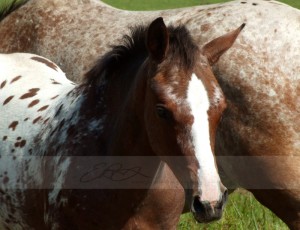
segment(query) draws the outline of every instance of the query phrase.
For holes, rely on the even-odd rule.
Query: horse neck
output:
[[[126,69],[118,71],[123,76],[116,76],[107,83],[106,95],[110,95],[110,97],[106,96],[107,106],[107,111],[109,115],[107,122],[106,131],[109,137],[107,153],[109,155],[125,155],[138,156],[142,154],[150,156],[154,155],[149,143],[146,130],[143,119],[144,101],[144,97],[147,81],[146,77],[136,68],[130,71]]]
[[[58,154],[56,148],[59,146],[64,146],[63,150],[65,150],[69,143],[74,137],[74,136],[78,137],[80,130],[74,134],[75,129],[80,126],[80,114],[82,110],[86,100],[87,96],[85,88],[81,86],[73,86],[68,89],[64,89],[64,91],[57,95],[54,99],[54,103],[49,107],[48,114],[48,119],[44,123],[40,132],[37,136],[35,142],[37,142],[40,147],[41,154],[50,155],[54,155]],[[69,155],[67,151],[63,151],[62,155]]]
[[[150,145],[143,117],[144,103],[144,96],[148,77],[143,74],[143,67],[139,68],[139,66],[130,70],[126,68],[120,70],[121,75],[117,76],[108,75],[108,79],[103,78],[101,84],[97,87],[99,91],[96,97],[104,99],[101,107],[105,109],[104,113],[107,114],[105,120],[105,128],[104,126],[102,137],[106,138],[106,145],[100,149],[105,149],[105,156],[117,156],[109,158],[111,164],[129,161],[135,166],[140,167],[146,170],[148,176],[154,178],[161,161],[154,153]],[[90,96],[95,98],[92,92]]]

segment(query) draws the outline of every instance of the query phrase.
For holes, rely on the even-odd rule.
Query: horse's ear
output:
[[[147,39],[146,44],[150,55],[153,59],[159,63],[162,62],[165,57],[169,47],[169,34],[166,26],[164,23],[163,19],[160,17],[156,19],[150,24],[147,34]]]
[[[210,64],[211,65],[215,64],[218,61],[222,54],[223,54],[232,46],[236,39],[239,34],[245,26],[245,22],[237,29],[217,38],[213,40],[208,43],[202,48],[202,52],[207,58]]]

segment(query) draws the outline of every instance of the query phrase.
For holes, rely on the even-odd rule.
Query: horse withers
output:
[[[115,46],[99,60],[87,74],[82,84],[77,85],[67,80],[58,66],[49,60],[33,54],[0,54],[1,78],[0,83],[1,113],[0,134],[1,132],[0,194],[1,204],[0,209],[1,223],[5,229],[96,229],[175,228],[184,204],[171,199],[177,195],[177,189],[163,189],[165,196],[162,203],[151,209],[151,195],[158,191],[151,186],[165,182],[165,174],[159,175],[163,165],[167,164],[185,190],[186,200],[196,219],[201,222],[207,222],[221,218],[222,212],[227,196],[227,191],[220,181],[213,154],[215,131],[222,113],[226,106],[225,99],[210,67],[235,41],[243,26],[198,48],[184,26],[166,27],[161,17],[151,23],[149,27],[141,26],[133,29],[131,36],[125,36],[123,44]],[[116,174],[126,176],[126,172],[135,173],[128,177],[138,176],[148,178],[142,187],[136,187],[132,184],[115,179]],[[94,181],[93,189],[81,188],[76,182],[78,172],[82,174],[79,180],[84,183]],[[84,163],[90,157],[97,157],[108,162],[89,162],[89,170],[83,173]],[[119,161],[129,158],[136,167],[124,169],[120,165]],[[139,220],[144,218],[148,218],[143,223]]]

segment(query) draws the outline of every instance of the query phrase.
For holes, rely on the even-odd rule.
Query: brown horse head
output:
[[[198,221],[205,222],[220,218],[227,196],[226,188],[221,183],[214,158],[214,144],[216,129],[222,113],[226,106],[225,98],[211,69],[211,65],[215,63],[224,52],[231,47],[243,26],[232,32],[210,42],[201,48],[195,44],[188,31],[184,26],[173,27],[173,26],[166,27],[161,17],[151,23],[149,27],[138,27],[133,31],[132,36],[125,36],[125,44],[116,46],[101,59],[99,63],[86,74],[88,84],[100,91],[101,96],[94,95],[90,98],[100,98],[108,104],[111,124],[106,132],[112,140],[107,148],[107,155],[136,155],[157,156],[169,166],[178,180],[186,191],[186,201]]]
[[[146,64],[149,71],[144,103],[146,107],[143,114],[145,124],[152,149],[157,154],[168,164],[186,191],[186,196],[192,211],[198,221],[205,222],[221,218],[223,206],[227,197],[227,190],[221,183],[217,170],[214,158],[214,145],[216,129],[223,111],[226,107],[225,98],[211,69],[211,65],[215,63],[224,52],[231,47],[244,25],[236,30],[210,42],[200,49],[195,44],[186,28],[182,26],[167,28],[162,19],[158,18],[149,26],[147,38],[147,46],[150,56]]]

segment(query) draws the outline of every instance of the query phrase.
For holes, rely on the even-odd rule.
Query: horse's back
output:
[[[264,68],[275,69],[277,65],[282,63],[280,57],[286,57],[285,61],[292,57],[297,57],[299,44],[299,11],[284,4],[274,1],[234,1],[222,4],[198,6],[173,10],[153,11],[126,11],[118,10],[96,1],[91,1],[86,4],[81,3],[77,4],[66,1],[49,1],[31,0],[26,5],[7,16],[0,24],[0,33],[3,37],[0,47],[0,51],[5,52],[29,51],[48,57],[58,63],[72,80],[79,82],[82,74],[92,66],[97,57],[107,51],[110,44],[119,39],[124,32],[128,30],[128,26],[134,25],[138,22],[145,22],[162,15],[168,23],[183,24],[187,26],[198,44],[204,44],[210,39],[226,32],[246,21],[247,26],[243,33],[243,39],[239,38],[239,42],[234,45],[237,49],[232,49],[222,59],[222,63],[229,68],[236,60],[242,71],[252,68],[259,70],[265,64]],[[232,54],[242,54],[244,59],[230,58]],[[275,51],[277,55],[269,59],[266,55]],[[295,64],[296,61],[289,61],[288,65]],[[249,63],[250,58],[255,62]],[[268,63],[274,66],[267,67]],[[255,58],[249,55],[255,54]],[[292,69],[286,66],[286,70]],[[112,25],[112,21],[117,22]],[[223,65],[219,62],[218,66]]]
[[[205,19],[215,25],[220,19],[225,28],[220,28],[220,32],[229,29],[232,21],[246,21],[246,27],[233,48],[225,54],[215,68],[219,81],[228,101],[230,111],[222,122],[226,124],[227,131],[233,126],[235,134],[239,134],[244,144],[251,143],[250,149],[253,156],[262,155],[269,156],[277,155],[282,156],[299,155],[300,149],[300,122],[299,118],[300,112],[300,61],[300,10],[275,1],[264,1],[258,2],[250,0],[244,3],[229,3],[220,9],[212,9],[211,14],[214,19]],[[299,170],[295,170],[295,175],[300,173]],[[229,152],[227,155],[236,155]],[[244,151],[240,150],[238,156]],[[214,16],[218,12],[219,16]]]
[[[300,11],[282,3],[274,1],[249,1],[234,1],[222,4],[203,7],[196,11],[191,10],[189,14],[187,9],[171,17],[171,21],[187,25],[198,44],[202,44],[211,38],[230,30],[234,24],[247,23],[245,28],[231,49],[226,52],[215,66],[214,71],[225,94],[230,107],[234,113],[232,118],[241,123],[240,127],[244,126],[248,133],[242,136],[254,139],[248,142],[254,144],[260,141],[258,137],[280,137],[281,141],[286,142],[281,147],[288,145],[294,147],[285,149],[282,154],[288,155],[291,150],[296,154],[300,151],[300,122],[299,118],[300,110],[300,61]],[[257,130],[261,135],[253,131],[253,127],[250,128],[251,122],[255,123]],[[271,134],[266,130],[273,130]],[[235,113],[232,108],[236,108]],[[217,23],[221,26],[216,27]]]
[[[51,61],[42,57],[33,54],[17,53],[12,54],[0,54],[0,109],[1,113],[0,128],[0,139],[2,143],[0,146],[2,156],[5,155],[12,155],[15,159],[17,155],[28,154],[28,147],[33,144],[33,138],[39,133],[40,129],[43,124],[42,120],[45,121],[53,102],[52,98],[58,95],[65,84],[70,85],[63,72]]]
[[[54,80],[59,79],[65,81],[66,77],[60,68],[56,64],[49,60],[43,57],[34,54],[24,53],[13,53],[9,54],[0,54],[0,65],[1,71],[0,76],[1,92],[2,96],[4,92],[11,91],[20,91],[20,87],[22,88],[26,85],[31,86],[36,85],[36,86],[45,84],[50,78]]]

